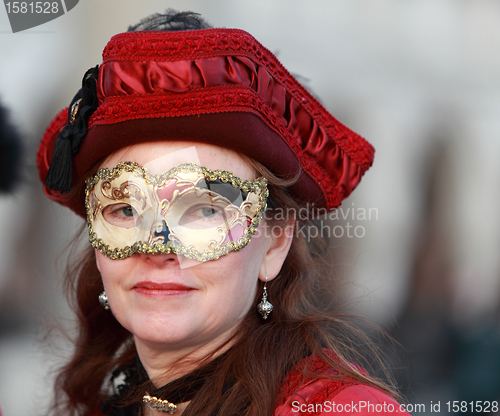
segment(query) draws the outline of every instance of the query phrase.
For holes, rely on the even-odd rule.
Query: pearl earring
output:
[[[105,291],[103,291],[99,296],[98,298],[99,302],[104,308],[105,310],[109,310],[110,308],[107,295]]]

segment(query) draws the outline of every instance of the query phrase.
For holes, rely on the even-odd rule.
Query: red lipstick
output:
[[[136,284],[133,288],[138,293],[148,296],[156,297],[173,296],[186,294],[197,289],[178,283],[172,282],[160,283],[149,281],[143,281]]]

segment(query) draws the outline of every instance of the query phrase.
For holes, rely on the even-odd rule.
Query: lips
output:
[[[171,282],[162,283],[147,281],[143,281],[136,284],[133,288],[136,292],[144,295],[157,297],[160,296],[171,296],[187,294],[197,289],[179,283]]]

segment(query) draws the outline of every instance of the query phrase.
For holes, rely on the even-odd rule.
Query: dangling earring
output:
[[[103,291],[99,296],[98,298],[99,302],[104,308],[105,310],[109,310],[110,308],[107,295],[105,291]]]
[[[273,311],[273,305],[269,302],[267,300],[267,295],[268,297],[267,290],[267,275],[266,277],[266,281],[264,287],[262,300],[258,305],[258,312],[260,313],[264,320],[266,320],[267,319],[269,314]]]

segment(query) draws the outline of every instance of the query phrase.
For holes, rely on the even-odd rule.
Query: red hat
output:
[[[300,201],[314,204],[314,208],[334,209],[351,193],[373,161],[374,149],[368,142],[335,119],[279,62],[275,56],[244,30],[233,29],[204,29],[176,32],[155,31],[131,32],[115,35],[103,50],[103,63],[97,68],[89,70],[84,78],[83,87],[70,106],[59,113],[46,130],[37,155],[38,168],[47,197],[70,208],[79,215],[85,217],[84,199],[70,199],[67,192],[102,158],[123,147],[142,142],[161,140],[182,140],[203,142],[233,149],[255,159],[279,176],[292,177],[301,171],[299,179],[291,188],[292,195]],[[66,175],[67,187],[58,185],[58,178]],[[49,168],[55,172],[47,177]]]

